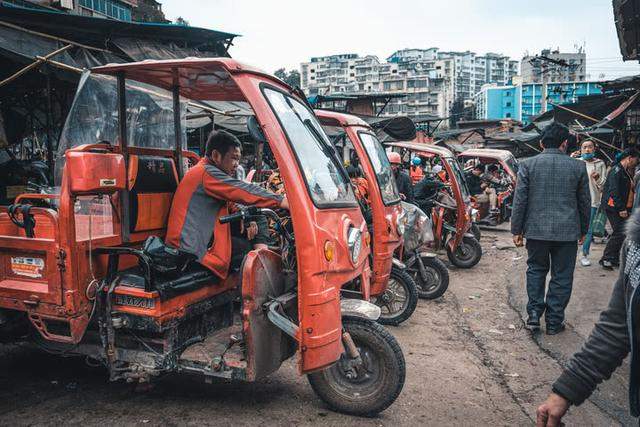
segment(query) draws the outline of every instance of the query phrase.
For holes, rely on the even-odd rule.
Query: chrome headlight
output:
[[[401,213],[397,216],[396,223],[396,227],[397,231],[400,236],[403,236],[406,230],[407,214],[406,210],[402,209]]]
[[[479,218],[478,217],[479,211],[477,209],[473,208],[471,208],[471,217],[474,222],[477,222]]]
[[[362,231],[354,227],[350,227],[348,231],[347,242],[352,262],[355,264],[359,258],[362,248]]]

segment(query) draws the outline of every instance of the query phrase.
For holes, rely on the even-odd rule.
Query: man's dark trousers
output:
[[[560,326],[564,320],[564,311],[569,302],[572,290],[573,277],[575,266],[577,250],[577,241],[568,242],[527,239],[526,244],[528,255],[527,263],[528,267],[526,275],[528,299],[527,312],[530,317],[541,317],[546,310],[545,316],[547,328],[555,328]],[[551,277],[545,299],[545,290],[546,276],[551,269]]]
[[[610,262],[614,265],[619,265],[619,259],[620,253],[625,237],[625,229],[626,219],[620,217],[619,213],[611,210],[606,210],[606,215],[612,228],[612,234],[610,235],[603,253],[602,259]]]

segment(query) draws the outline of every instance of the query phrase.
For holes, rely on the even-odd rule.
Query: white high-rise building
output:
[[[478,57],[472,52],[442,52],[436,47],[427,49],[407,49],[396,51],[383,62],[376,57],[370,55],[362,57],[356,54],[345,54],[311,58],[310,62],[301,63],[301,88],[309,95],[330,95],[352,93],[403,93],[406,97],[391,99],[382,115],[406,114],[413,117],[427,115],[445,117],[449,116],[454,100],[471,100],[485,83],[507,84],[513,76],[517,74],[517,61],[511,61],[507,56],[490,53]]]
[[[587,76],[586,73],[586,54],[581,48],[575,53],[562,53],[557,50],[543,49],[540,54],[535,56],[527,55],[523,57],[521,62],[522,82],[527,83],[558,82],[566,82],[585,81]]]

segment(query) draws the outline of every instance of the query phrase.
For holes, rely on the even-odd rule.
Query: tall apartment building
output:
[[[148,22],[166,22],[160,3],[154,0],[5,0],[6,2],[18,5],[24,7],[30,7],[40,9],[48,9],[81,15],[99,17],[124,21],[129,21],[136,20]]]
[[[528,55],[522,58],[521,65],[522,83],[539,83],[544,81],[555,82],[563,82],[586,81],[586,53],[581,49],[575,53],[562,53],[557,50],[544,49],[539,55],[532,56]]]
[[[356,54],[345,54],[311,58],[310,62],[301,64],[301,87],[309,96],[350,93],[378,93],[407,94],[403,98],[390,100],[382,115],[406,114],[411,116],[430,115],[446,116],[453,100],[453,94],[446,83],[445,74],[449,69],[444,62],[428,59],[426,64],[421,61],[382,62],[375,56],[370,55],[361,57]]]
[[[399,113],[411,116],[429,115],[448,116],[455,100],[470,100],[481,88],[484,84],[493,82],[505,85],[518,71],[518,63],[503,55],[489,53],[484,56],[477,56],[472,52],[441,52],[437,47],[426,49],[407,49],[396,51],[383,62],[376,57],[369,55],[362,57],[356,54],[345,54],[311,58],[310,62],[302,63],[300,67],[302,88],[308,95],[350,93],[385,92],[406,94],[406,97],[390,101],[383,114],[394,115]]]

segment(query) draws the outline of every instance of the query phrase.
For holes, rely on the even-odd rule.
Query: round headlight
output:
[[[348,246],[352,262],[355,264],[359,258],[362,247],[362,232],[358,229],[354,227],[350,227],[348,232],[347,241]]]

